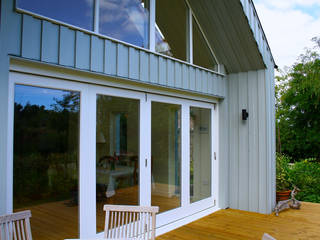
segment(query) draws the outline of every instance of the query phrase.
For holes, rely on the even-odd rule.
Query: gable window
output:
[[[100,0],[99,29],[100,33],[125,42],[141,47],[145,48],[149,48],[149,12],[146,8],[148,4],[145,0]]]
[[[186,4],[184,0],[157,0],[156,3],[156,15],[155,48],[156,52],[176,58],[185,61],[187,60],[187,15],[188,9]]]
[[[88,30],[92,31],[94,22],[94,0],[53,0],[16,0],[17,8],[29,11],[30,12],[56,20],[63,22]]]
[[[215,60],[212,55],[211,51],[197,23],[193,17],[192,23],[193,41],[193,62],[194,64],[208,69],[215,70],[217,64]]]

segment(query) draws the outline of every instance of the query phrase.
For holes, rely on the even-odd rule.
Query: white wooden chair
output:
[[[31,212],[29,210],[6,215],[0,216],[0,240],[32,240],[32,237],[30,223]]]
[[[118,205],[104,205],[104,211],[106,211],[105,226],[104,235],[106,239],[148,239],[155,240],[156,215],[159,211],[159,207],[136,206]]]
[[[262,240],[277,240],[274,238],[270,235],[266,233],[264,233],[263,237],[262,235]]]

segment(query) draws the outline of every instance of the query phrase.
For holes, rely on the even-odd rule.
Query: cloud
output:
[[[312,11],[312,9],[320,7],[320,0],[258,0],[254,2],[264,30],[266,35],[276,62],[280,68],[291,65],[295,62],[299,55],[303,53],[305,48],[312,46],[311,37],[320,36],[320,11]]]

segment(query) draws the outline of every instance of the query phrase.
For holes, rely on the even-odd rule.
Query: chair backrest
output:
[[[6,215],[0,216],[0,240],[32,240],[32,237],[30,223],[31,212],[29,210]]]
[[[104,234],[106,239],[150,239],[155,240],[156,215],[159,211],[159,207],[136,206],[118,205],[104,205],[104,211],[106,211],[105,228]]]
[[[270,235],[266,233],[264,233],[263,237],[262,235],[262,240],[277,240],[274,238]]]

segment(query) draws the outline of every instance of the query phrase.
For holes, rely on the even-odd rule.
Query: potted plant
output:
[[[276,200],[279,201],[290,199],[289,198],[291,192],[290,187],[291,189],[291,182],[289,172],[290,171],[289,166],[290,158],[285,155],[277,153],[276,158],[276,191],[277,189],[276,196]]]

